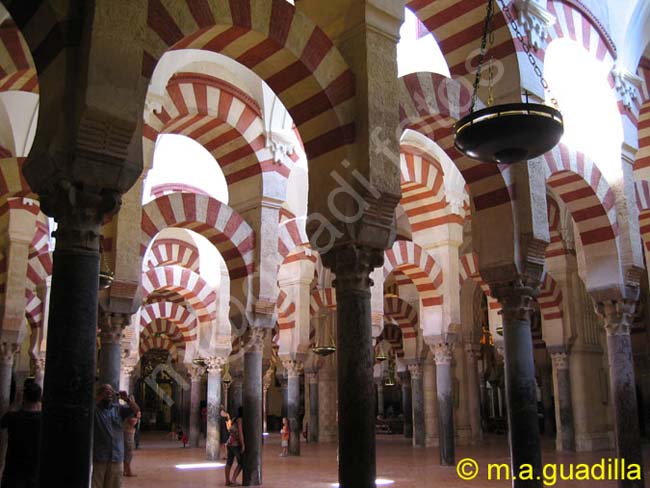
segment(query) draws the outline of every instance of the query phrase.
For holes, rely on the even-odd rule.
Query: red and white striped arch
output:
[[[28,287],[25,291],[26,306],[25,304],[25,315],[28,323],[32,329],[42,327],[43,311],[43,304],[40,298],[31,290]]]
[[[173,341],[167,337],[145,334],[140,336],[139,353],[141,357],[149,351],[156,349],[160,349],[168,351],[172,358],[178,359],[181,351]]]
[[[582,153],[570,150],[565,144],[560,144],[544,155],[547,164],[546,169],[547,185],[567,206],[579,230],[583,246],[612,244],[612,256],[617,256],[616,247],[614,241],[619,232],[617,222],[614,193],[596,165]]]
[[[0,91],[8,91],[12,90],[17,91],[38,92],[38,79],[29,48],[12,18],[6,18],[0,27]]]
[[[178,265],[192,270],[198,272],[200,263],[199,258],[199,252],[196,246],[189,242],[180,239],[166,238],[161,239],[156,239],[150,250],[146,264],[146,268],[150,268],[169,265]]]
[[[448,65],[452,76],[464,76],[473,71],[475,67],[486,13],[486,2],[482,0],[445,1],[437,0],[411,0],[406,3],[407,8],[411,9],[428,30],[434,35]],[[490,49],[490,54],[506,65],[506,73],[519,73],[515,52],[514,42],[503,15],[495,1],[495,13],[493,21],[494,44]],[[512,83],[519,86],[518,77]]]
[[[643,103],[639,109],[639,115],[637,127],[638,131],[638,149],[634,166],[634,175],[636,180],[641,179],[650,180],[650,59],[645,57],[641,59],[637,73],[642,80],[641,89],[641,95],[639,103]]]
[[[310,314],[313,315],[318,314],[320,310],[324,308],[331,311],[336,309],[336,292],[334,288],[329,287],[315,290],[312,292],[310,304]]]
[[[411,231],[416,232],[425,230],[452,222],[463,223],[462,217],[449,212],[444,192],[444,172],[439,163],[429,155],[425,155],[415,148],[402,145],[402,150],[400,155],[401,167],[401,184],[402,196],[400,203],[409,219]]]
[[[53,264],[51,252],[46,252],[29,258],[27,269],[27,278],[28,286],[33,289],[44,282],[46,278],[52,274],[52,266]]]
[[[413,73],[400,78],[400,124],[402,129],[412,129],[428,137],[441,147],[454,162],[465,180],[477,211],[495,207],[512,201],[512,180],[510,168],[475,161],[463,155],[455,148],[453,127],[456,121],[468,113],[470,106],[471,94],[464,84],[435,73]]]
[[[560,288],[556,281],[551,276],[547,271],[544,277],[537,300],[540,307],[541,316],[544,322],[549,322],[553,320],[561,320],[563,316],[562,293]]]
[[[282,163],[275,164],[271,151],[267,148],[264,126],[260,109],[256,102],[235,86],[222,80],[207,75],[195,73],[177,73],[169,81],[167,87],[168,99],[159,112],[154,111],[143,131],[146,143],[145,150],[147,167],[151,167],[155,142],[160,133],[182,134],[200,143],[216,160],[223,172],[231,193],[238,192],[261,185],[260,176],[262,172],[277,172],[286,178],[291,170]]]
[[[4,158],[0,155],[0,195],[6,197],[29,197],[36,198],[24,177],[22,168],[27,158],[19,157],[8,157]]]
[[[143,288],[147,295],[151,294],[157,291],[167,291],[174,292],[183,297],[194,310],[199,321],[201,322],[214,320],[216,317],[216,304],[217,296],[215,291],[205,282],[201,276],[186,268],[178,266],[167,266],[161,267],[153,268],[143,274]]]
[[[385,323],[382,332],[377,339],[377,343],[382,340],[386,340],[391,346],[394,352],[396,357],[403,358],[405,354],[404,349],[402,338],[402,333],[400,329],[397,325],[390,323]]]
[[[547,194],[547,213],[549,228],[550,242],[546,249],[546,258],[565,255],[567,251],[561,232],[561,210],[556,200],[551,194]]]
[[[170,49],[200,49],[225,55],[244,65],[261,77],[280,98],[290,114],[301,135],[306,153],[311,163],[318,167],[319,160],[333,159],[343,160],[348,144],[354,141],[354,111],[355,83],[353,74],[326,34],[293,6],[284,0],[227,0],[216,2],[204,0],[178,0],[171,12],[162,0],[150,0],[149,4],[142,71],[143,76],[150,78],[160,57]]]
[[[417,335],[418,319],[417,313],[409,303],[396,296],[385,296],[384,301],[384,315],[394,320],[401,330],[403,340],[414,340]]]
[[[460,286],[461,288],[467,279],[471,279],[476,282],[486,296],[488,307],[492,314],[497,314],[501,309],[501,305],[496,299],[491,296],[491,291],[488,285],[481,277],[478,268],[478,255],[474,252],[468,253],[460,257],[460,267],[459,280]]]
[[[149,243],[163,228],[174,227],[185,228],[203,235],[217,248],[225,262],[231,281],[249,276],[254,270],[255,233],[245,220],[234,210],[226,205],[210,197],[186,193],[166,195],[155,199],[144,206],[142,216],[141,256],[144,256]]]
[[[163,320],[177,325],[182,336],[183,341],[188,342],[197,338],[197,321],[193,314],[184,307],[176,303],[168,302],[156,302],[158,303],[149,304],[141,308],[140,324],[143,328],[148,324],[158,320]]]
[[[650,252],[650,181],[646,180],[643,180],[635,182],[635,192],[638,210],[639,210],[639,220],[640,232],[646,253]]]
[[[170,320],[162,319],[155,319],[145,324],[141,329],[140,335],[151,336],[158,334],[163,334],[165,335],[176,344],[187,342],[181,330],[176,323]]]
[[[437,291],[443,282],[443,271],[429,254],[419,246],[411,241],[395,241],[393,247],[385,252],[384,277],[388,277],[393,271],[400,271],[409,278],[419,292],[423,307],[442,306],[444,297]]]
[[[278,251],[284,259],[295,249],[299,247],[308,248],[310,245],[306,232],[304,219],[297,219],[292,213],[284,208],[280,214],[278,241]]]

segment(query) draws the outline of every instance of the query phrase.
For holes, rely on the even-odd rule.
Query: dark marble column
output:
[[[288,418],[288,380],[287,375],[285,370],[282,376],[280,382],[282,397],[281,416]]]
[[[207,394],[207,416],[206,439],[206,458],[215,462],[218,458],[218,451],[220,440],[219,435],[221,392],[221,370],[225,361],[220,357],[210,357],[206,359],[206,367],[208,375]]]
[[[453,348],[453,344],[441,343],[437,343],[430,346],[432,351],[436,365],[436,378],[438,410],[438,428],[439,442],[440,464],[444,466],[453,466],[455,463],[455,441],[454,418],[453,386],[451,366]]]
[[[231,371],[232,382],[229,386],[230,401],[229,410],[230,415],[234,418],[237,414],[238,408],[243,405],[243,373],[240,369],[239,371]]]
[[[339,483],[342,488],[374,488],[376,475],[375,426],[375,400],[373,378],[373,348],[371,310],[370,302],[372,281],[369,276],[372,270],[383,263],[383,251],[349,245],[334,250],[322,256],[323,263],[336,274],[335,284],[337,303],[337,370],[339,453]]]
[[[383,378],[378,378],[375,383],[377,392],[377,413],[380,418],[382,418],[385,416],[384,401]]]
[[[502,307],[506,399],[510,444],[509,442],[512,469],[512,473],[520,473],[522,465],[529,465],[533,470],[532,480],[518,479],[512,482],[514,488],[542,487],[542,465],[539,429],[533,348],[530,324],[531,302],[537,290],[532,284],[528,286],[519,281],[491,285],[492,295],[499,300]]]
[[[200,427],[201,418],[200,413],[201,387],[201,378],[205,370],[204,366],[192,365],[189,368],[191,382],[190,399],[189,430],[188,440],[190,447],[199,447]]]
[[[555,378],[554,384],[555,388],[556,418],[557,427],[556,448],[559,451],[575,450],[575,442],[573,413],[568,355],[565,347],[547,347],[552,360],[553,371]]]
[[[551,367],[545,367],[539,369],[539,378],[542,397],[542,402],[544,413],[544,434],[549,435],[554,435],[556,432],[556,428],[554,420],[553,382],[553,371]]]
[[[472,434],[472,444],[479,443],[482,438],[481,413],[481,394],[479,382],[478,363],[478,359],[480,355],[480,344],[466,344],[465,349],[467,360],[468,403],[470,426]]]
[[[299,362],[292,360],[287,360],[282,362],[287,374],[287,416],[289,423],[290,435],[288,451],[291,456],[300,456],[300,438],[302,429],[299,423],[300,397],[300,370],[302,366]]]
[[[53,256],[52,284],[50,301],[41,432],[41,450],[39,474],[41,487],[54,487],[85,488],[89,487],[91,470],[96,363],[96,338],[98,303],[100,226],[105,215],[114,212],[119,207],[119,196],[111,192],[92,193],[79,186],[63,181],[48,192],[41,192],[41,209],[57,221],[56,244]]]
[[[617,482],[620,488],[644,488],[643,459],[639,430],[638,413],[634,367],[632,360],[632,349],[630,333],[630,325],[632,321],[637,301],[627,300],[598,300],[596,308],[599,315],[604,318],[607,335],[607,345],[609,364],[610,395],[613,401],[616,453],[617,458],[624,459],[627,467],[634,463],[641,466],[641,480],[626,480]]]
[[[251,327],[249,331],[244,355],[243,422],[245,445],[245,450],[243,468],[243,485],[248,486],[262,485],[262,448],[263,444],[262,427],[262,350],[266,329],[255,327]]]
[[[413,441],[413,446],[420,447],[425,447],[426,443],[425,409],[424,402],[423,377],[423,367],[421,363],[408,364],[411,380],[412,409]]]
[[[113,314],[106,312],[100,312],[99,316],[100,340],[101,347],[99,355],[99,384],[110,384],[115,391],[119,391],[120,383],[121,361],[121,351],[122,333],[123,329],[126,324],[126,318],[124,314]]]
[[[404,422],[404,436],[407,438],[413,438],[413,427],[412,404],[411,380],[408,370],[403,372],[399,373],[401,383],[402,399],[402,407]]]
[[[318,371],[312,371],[305,374],[309,387],[309,409],[308,432],[308,442],[312,443],[314,442],[318,442],[319,438],[319,400],[318,377]]]

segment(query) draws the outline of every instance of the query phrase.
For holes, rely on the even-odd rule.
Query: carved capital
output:
[[[564,347],[549,347],[548,351],[551,357],[554,369],[559,370],[568,370],[568,353]]]
[[[490,288],[492,296],[496,298],[502,306],[501,313],[504,319],[504,323],[511,324],[515,321],[530,321],[530,316],[533,309],[533,299],[539,294],[539,282],[536,280],[522,278],[520,279],[504,282],[490,283]]]
[[[383,262],[384,251],[377,249],[364,247],[353,245],[347,245],[335,249],[322,256],[323,264],[334,272],[336,277],[332,285],[338,289],[363,291],[369,293],[373,283],[370,274],[375,268],[381,266]]]
[[[615,88],[624,106],[627,110],[631,110],[634,102],[639,96],[639,91],[637,86],[641,86],[641,79],[637,76],[615,65],[612,70],[612,74],[615,84]]]
[[[132,366],[121,366],[121,373],[126,377],[130,377],[133,373],[135,368]]]
[[[414,380],[416,381],[421,379],[423,374],[423,368],[422,364],[418,363],[413,363],[408,365],[408,369],[411,377],[412,382]]]
[[[80,249],[98,252],[100,241],[100,226],[105,217],[114,213],[119,209],[121,202],[121,196],[117,191],[107,190],[89,189],[80,184],[76,184],[64,179],[56,182],[40,192],[40,202],[42,211],[56,220],[59,226],[55,232],[57,250],[62,249]]]
[[[261,352],[263,348],[264,342],[266,336],[267,330],[266,328],[254,327],[250,327],[247,332],[246,349],[249,352]]]
[[[191,382],[198,382],[202,379],[201,378],[205,371],[205,367],[199,365],[193,364],[188,368],[188,372],[190,376]]]
[[[14,362],[15,354],[20,350],[20,346],[16,343],[4,342],[0,344],[0,360],[4,366],[12,367]]]
[[[125,314],[111,314],[103,312],[100,312],[99,322],[100,328],[100,340],[102,344],[121,344],[123,329],[126,324],[123,315]]]
[[[303,367],[303,363],[299,361],[293,360],[283,360],[282,363],[286,371],[288,378],[294,378],[299,376],[301,371]]]
[[[596,302],[595,307],[596,313],[605,321],[604,325],[608,335],[629,335],[631,325],[633,321],[637,302],[633,300],[618,299],[620,300],[605,300]]]
[[[518,13],[518,22],[524,28],[530,47],[536,50],[545,47],[548,36],[548,30],[550,26],[554,24],[556,20],[554,16],[545,9],[545,2],[539,2],[536,0],[516,0],[515,3]]]
[[[208,373],[210,375],[221,372],[221,370],[225,364],[225,360],[223,357],[213,356],[205,358],[205,366]]]
[[[429,345],[434,358],[436,365],[450,365],[452,360],[453,354],[453,345],[446,343],[437,343]]]

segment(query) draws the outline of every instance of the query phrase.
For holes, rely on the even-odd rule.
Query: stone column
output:
[[[641,488],[645,486],[643,478],[643,459],[639,431],[635,376],[632,361],[632,349],[630,333],[630,327],[637,302],[630,300],[603,300],[595,302],[597,313],[604,319],[607,336],[607,344],[609,363],[610,396],[613,402],[613,412],[615,432],[616,456],[620,459],[625,459],[626,465],[634,463],[641,466],[641,480],[627,480],[618,482],[619,488]]]
[[[568,353],[564,347],[548,347],[548,352],[551,354],[554,380],[553,383],[555,396],[556,428],[556,449],[560,451],[575,450],[575,442],[573,414]]]
[[[10,402],[10,394],[12,375],[12,370],[15,356],[19,349],[18,344],[4,342],[0,344],[0,418],[9,410]],[[0,474],[3,472],[4,468],[8,436],[6,428],[0,432]]]
[[[404,436],[411,439],[413,435],[412,399],[411,384],[410,376],[408,370],[403,372],[399,373],[401,383],[402,399],[402,408],[404,420]]]
[[[223,388],[224,406],[225,410],[229,412],[229,395],[230,383],[223,383]]]
[[[35,370],[35,382],[39,384],[43,388],[44,379],[45,373],[45,357],[40,355],[34,360]]]
[[[283,365],[287,373],[287,416],[289,423],[290,433],[289,446],[288,451],[291,456],[300,456],[300,442],[301,430],[299,422],[300,398],[300,371],[303,365],[299,362],[294,360],[284,360]]]
[[[373,378],[373,346],[371,308],[370,303],[372,282],[370,276],[372,270],[383,263],[383,251],[350,245],[332,251],[322,256],[323,263],[336,274],[335,284],[337,303],[337,367],[339,458],[339,483],[342,488],[374,488],[376,475],[375,426],[375,402]]]
[[[263,431],[264,433],[268,432],[267,427],[268,398],[268,392],[273,382],[274,378],[274,369],[271,367],[269,367],[263,379]]]
[[[243,405],[243,372],[239,371],[231,372],[232,381],[229,386],[230,400],[229,411],[232,418],[237,415],[238,408]]]
[[[132,366],[122,365],[120,369],[120,374],[119,389],[132,393],[132,385],[133,373],[135,368]]]
[[[478,443],[482,438],[481,415],[481,394],[479,382],[478,363],[478,359],[480,355],[480,345],[476,344],[466,344],[465,348],[467,359],[468,402],[470,426],[472,435],[472,444]]]
[[[328,364],[319,370],[318,378],[319,384],[318,389],[319,399],[318,403],[319,413],[319,420],[318,424],[319,430],[318,437],[320,442],[333,442],[337,440],[337,412],[336,389],[336,371]],[[331,363],[332,359],[326,358],[327,363]]]
[[[248,334],[248,338],[244,355],[244,377],[243,400],[244,413],[243,422],[245,445],[245,451],[243,469],[243,485],[248,486],[262,485],[262,446],[263,442],[262,429],[262,350],[266,329],[257,327],[250,327]]]
[[[285,370],[282,375],[280,382],[280,385],[282,394],[282,398],[281,417],[288,417],[288,380],[287,375]]]
[[[309,387],[309,410],[308,433],[308,442],[319,442],[319,396],[318,375],[318,371],[312,371],[305,374]]]
[[[191,382],[190,399],[189,424],[189,434],[188,436],[189,446],[195,448],[199,446],[200,423],[201,419],[200,414],[201,384],[201,378],[206,369],[202,366],[192,364],[189,368]]]
[[[541,390],[542,398],[542,402],[544,413],[544,434],[551,435],[556,431],[556,427],[554,421],[553,380],[553,372],[552,367],[545,366],[539,369],[539,386]]]
[[[519,473],[522,465],[529,465],[533,471],[533,481],[516,479],[513,483],[514,488],[542,487],[542,467],[541,450],[537,409],[537,400],[532,338],[530,324],[531,302],[536,292],[535,286],[516,281],[491,285],[492,295],[499,300],[502,306],[506,406],[509,426],[510,452],[513,473]]]
[[[218,451],[220,440],[219,436],[220,414],[219,408],[221,401],[221,370],[225,362],[224,358],[220,357],[208,357],[206,360],[206,367],[208,375],[207,394],[207,416],[206,439],[206,458],[215,462],[218,458]]]
[[[376,382],[377,400],[377,413],[380,418],[384,418],[385,414],[384,407],[384,399],[383,382],[383,378],[379,378]]]
[[[99,357],[99,384],[111,384],[115,391],[119,391],[120,381],[122,333],[124,326],[128,324],[125,314],[115,314],[104,312],[100,312],[100,322],[99,326],[100,330],[100,341],[101,347]]]
[[[422,365],[418,363],[408,365],[411,378],[412,404],[413,430],[413,446],[420,447],[425,447],[426,441],[426,433],[424,405],[423,376],[423,369]]]
[[[453,345],[445,343],[435,343],[431,347],[436,365],[436,377],[438,408],[438,426],[440,461],[441,465],[446,466],[453,466],[455,463],[455,442],[454,419],[453,385],[451,367]]]
[[[436,368],[433,359],[428,357],[423,364],[423,396],[424,400],[425,436],[425,446],[439,446],[438,427],[437,389],[436,384]]]
[[[40,192],[42,210],[57,221],[56,246],[54,251],[48,329],[41,432],[41,449],[39,475],[41,486],[84,488],[89,486],[91,472],[96,363],[96,343],[99,273],[99,248],[100,226],[105,216],[117,210],[119,203],[119,194],[107,191],[92,193],[63,179],[56,187]]]

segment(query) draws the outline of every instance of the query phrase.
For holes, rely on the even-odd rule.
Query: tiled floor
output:
[[[511,482],[486,479],[485,468],[486,463],[508,463],[507,441],[504,436],[490,437],[483,446],[474,448],[457,447],[457,460],[467,457],[474,457],[483,470],[474,481],[463,481],[458,478],[455,468],[438,466],[438,450],[434,448],[413,448],[406,439],[394,436],[377,436],[377,477],[395,481],[391,486],[403,488],[441,487],[509,487]],[[177,464],[206,462],[204,449],[183,449],[179,443],[159,435],[143,435],[141,449],[137,451],[132,465],[138,477],[124,479],[124,488],[180,488],[224,486],[223,467],[205,469],[183,470],[175,468]],[[303,444],[301,457],[278,458],[280,450],[278,436],[271,434],[265,445],[263,459],[263,486],[269,488],[328,488],[337,481],[336,444]],[[614,454],[610,452],[557,454],[552,448],[553,444],[549,439],[544,439],[544,463],[595,463]],[[559,479],[554,486],[565,487],[616,487],[616,482],[598,481],[563,481]],[[645,447],[646,474],[650,472],[650,446]],[[650,488],[650,480],[645,484]],[[549,484],[552,479],[549,471]]]

